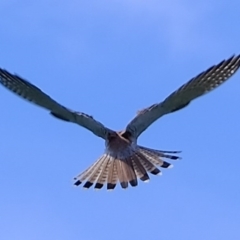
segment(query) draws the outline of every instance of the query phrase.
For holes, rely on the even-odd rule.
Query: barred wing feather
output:
[[[90,116],[86,114],[80,112],[76,112],[69,109],[61,105],[46,94],[37,87],[27,81],[16,75],[14,75],[5,70],[0,69],[0,83],[13,92],[25,99],[36,104],[36,105],[40,106],[49,110],[51,114],[60,119],[71,122],[75,123],[91,131],[96,135],[102,138],[106,138],[108,132],[112,131],[99,122],[94,119]]]
[[[192,100],[205,94],[218,87],[227,80],[239,69],[240,65],[240,55],[234,56],[215,65],[193,78],[174,92],[169,96],[162,102],[151,106],[138,112],[137,116],[128,124],[126,128],[126,132],[130,132],[134,137],[137,137],[151,125],[155,121],[159,118],[164,115],[181,109],[188,105]]]

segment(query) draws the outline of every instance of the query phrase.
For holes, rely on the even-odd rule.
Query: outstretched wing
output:
[[[71,122],[76,123],[85,128],[91,131],[96,135],[102,138],[106,138],[108,132],[112,132],[112,131],[99,122],[93,119],[93,117],[83,113],[73,111],[61,105],[49,96],[43,92],[38,88],[29,82],[16,75],[10,74],[7,70],[0,69],[0,83],[10,90],[23,98],[32,102],[39,106],[40,106],[49,110],[51,114],[60,119]]]
[[[137,137],[145,130],[155,121],[159,118],[164,115],[181,109],[188,105],[192,100],[205,94],[218,87],[227,80],[239,69],[240,65],[240,55],[234,56],[215,65],[193,78],[174,92],[169,96],[162,102],[151,106],[138,112],[136,117],[128,124],[126,128],[126,132],[128,132],[135,137]]]

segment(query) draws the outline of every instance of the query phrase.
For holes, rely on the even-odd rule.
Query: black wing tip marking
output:
[[[14,73],[13,74],[8,71],[4,69],[0,68],[0,82],[3,83],[2,77],[3,78],[7,78],[8,80],[8,82],[10,82],[15,79],[16,80],[17,80],[27,85],[28,86],[34,87],[35,88],[39,90],[40,90],[39,88],[34,85],[30,82],[26,80],[18,74]]]
[[[206,70],[202,72],[192,79],[194,79],[198,78],[202,75],[205,75],[206,73],[211,72],[214,68],[218,68],[224,65],[228,65],[230,62],[234,62],[231,64],[234,65],[237,67],[234,72],[236,72],[240,66],[240,53],[239,55],[235,55],[235,54],[230,57],[230,58],[222,60],[221,62],[210,67]]]

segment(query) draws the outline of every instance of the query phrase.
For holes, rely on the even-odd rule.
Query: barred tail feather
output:
[[[137,187],[138,181],[137,183],[137,178],[136,174],[134,170],[133,164],[131,160],[131,158],[127,158],[126,160],[127,168],[128,175],[128,179],[132,179],[129,182],[131,186],[135,187],[136,185]]]
[[[164,161],[155,154],[153,152],[145,151],[141,151],[144,156],[146,156],[146,158],[147,158],[154,164],[163,168],[169,168],[173,167],[173,165],[165,161]]]
[[[73,184],[77,186],[79,185],[84,181],[91,176],[96,169],[101,169],[100,166],[102,164],[102,160],[104,157],[104,155],[93,164],[83,172],[73,179],[76,180],[78,180]]]
[[[181,157],[173,155],[166,154],[166,153],[175,154],[181,153],[181,151],[173,151],[157,150],[153,149],[144,147],[142,146],[138,146],[141,150],[145,152],[154,153],[158,155],[158,157],[168,158],[172,160],[182,159],[181,158]]]
[[[173,166],[161,158],[168,158],[172,160],[180,159],[180,157],[173,155],[165,154],[168,153],[180,153],[177,151],[166,151],[156,150],[139,146],[138,148],[132,155],[127,157],[124,159],[118,159],[106,153],[95,162],[95,163],[82,173],[77,176],[74,180],[76,180],[74,184],[77,186],[84,182],[83,187],[87,189],[95,184],[95,189],[101,189],[107,183],[107,189],[111,190],[115,188],[118,182],[119,182],[122,188],[127,188],[129,183],[133,187],[138,185],[138,178],[145,182],[149,180],[148,172],[155,175],[160,175],[161,171],[155,166],[158,166],[164,168],[169,168]]]
[[[138,156],[136,155],[138,154],[133,154],[135,155],[132,155],[131,159],[133,164],[133,168],[136,174],[141,180],[146,182],[149,181],[149,177],[146,170],[139,160]]]
[[[148,157],[148,156],[143,154],[140,152],[138,153],[136,153],[139,159],[139,160],[145,169],[149,172],[155,175],[161,174],[161,172],[152,162]]]
[[[116,161],[118,176],[120,183],[122,187],[123,188],[127,188],[128,186],[128,181],[127,177],[126,168],[127,167],[125,162],[118,159],[114,160]]]
[[[111,160],[110,158],[106,156],[104,161],[99,170],[99,172],[97,182],[96,179],[93,179],[93,183],[94,182],[96,181],[95,188],[96,189],[101,189],[106,181],[107,181],[108,171],[109,173],[109,168]]]
[[[112,190],[114,189],[118,181],[117,171],[116,160],[115,162],[112,158],[110,162],[108,177],[107,180],[107,189]]]

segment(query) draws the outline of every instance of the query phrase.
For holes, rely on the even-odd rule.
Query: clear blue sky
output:
[[[152,177],[150,182],[146,184],[141,182],[138,187],[122,190],[119,186],[112,192],[91,190],[85,191],[81,188],[74,188],[72,178],[94,162],[103,152],[104,142],[86,130],[76,125],[60,121],[50,116],[48,112],[17,97],[0,86],[0,107],[1,111],[0,126],[0,192],[0,240],[67,240],[71,239],[98,240],[146,239],[157,240],[198,240],[207,239],[216,240],[227,239],[236,240],[240,239],[240,158],[239,150],[240,138],[240,71],[231,80],[215,91],[193,102],[185,109],[162,118],[148,129],[139,139],[140,144],[152,148],[170,150],[182,150],[182,160],[175,162],[173,169],[166,169],[161,177]],[[70,108],[90,114],[110,128],[119,130],[125,127],[138,110],[160,101],[181,85],[202,71],[235,53],[240,54],[240,34],[239,1],[185,1],[179,0],[131,1],[127,0],[111,1],[66,1],[48,0],[36,1],[0,0],[0,50],[0,66],[32,82],[61,103]]]

